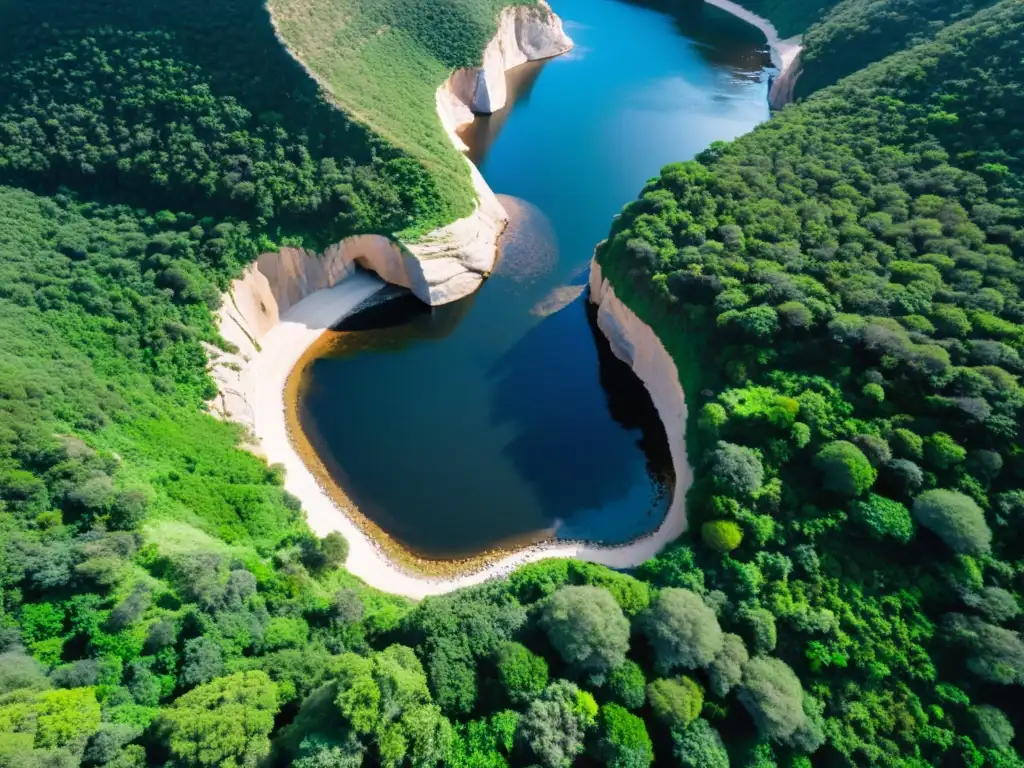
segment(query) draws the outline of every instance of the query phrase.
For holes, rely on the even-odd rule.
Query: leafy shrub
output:
[[[701,528],[701,535],[704,542],[715,551],[722,552],[729,552],[737,548],[742,541],[743,537],[742,529],[735,522],[727,520],[715,520],[704,523]]]
[[[972,499],[956,491],[936,489],[922,494],[915,499],[912,511],[915,519],[919,524],[933,532],[955,552],[961,554],[983,554],[989,551],[991,543],[991,533],[985,521],[984,513]]]
[[[852,519],[862,525],[874,536],[881,539],[890,537],[904,543],[908,542],[913,534],[913,523],[909,510],[903,505],[896,501],[871,493],[866,499],[855,501],[852,506]]]
[[[823,475],[823,485],[826,489],[838,494],[851,497],[858,496],[870,488],[876,480],[877,473],[863,452],[852,443],[845,441],[835,441],[823,447],[816,456],[814,462]]]

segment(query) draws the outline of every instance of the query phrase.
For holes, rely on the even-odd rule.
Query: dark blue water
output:
[[[754,29],[710,6],[681,19],[614,0],[554,0],[577,49],[566,56],[511,72],[515,100],[500,113],[479,120],[463,135],[485,178],[506,204],[512,218],[495,274],[474,297],[432,311],[410,298],[395,300],[349,319],[324,340],[304,379],[299,412],[304,430],[339,483],[367,516],[418,555],[439,558],[459,557],[552,535],[613,543],[626,541],[656,528],[667,509],[672,481],[666,438],[645,390],[596,333],[581,290],[594,247],[607,233],[612,218],[664,164],[690,158],[714,141],[735,138],[767,117],[768,56],[763,37]]]

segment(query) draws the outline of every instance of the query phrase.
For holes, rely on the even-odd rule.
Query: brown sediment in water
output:
[[[331,472],[327,465],[330,460],[317,451],[302,424],[299,405],[308,385],[307,369],[319,358],[343,348],[350,352],[361,348],[378,347],[381,342],[379,334],[394,334],[396,342],[402,334],[401,328],[366,333],[328,330],[309,347],[292,370],[286,381],[284,393],[286,428],[290,442],[321,488],[361,531],[371,539],[395,566],[413,575],[435,578],[450,578],[469,575],[527,548],[553,540],[554,527],[507,540],[475,556],[453,559],[436,559],[421,556],[398,541],[362,512],[351,496],[338,481],[344,472]]]

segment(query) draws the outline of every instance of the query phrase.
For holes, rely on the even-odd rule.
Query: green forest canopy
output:
[[[1024,476],[1018,445],[1022,332],[1022,149],[1024,5],[1006,0],[974,13],[937,3],[913,6],[939,23],[886,49],[835,33],[833,44],[875,51],[873,67],[823,75],[815,94],[733,144],[716,144],[695,161],[669,166],[617,220],[598,258],[618,293],[655,328],[679,364],[692,416],[687,438],[697,477],[689,498],[690,534],[630,576],[578,561],[545,561],[483,586],[414,604],[369,590],[344,570],[345,540],[313,537],[277,469],[238,449],[239,430],[201,412],[212,391],[202,342],[218,343],[212,315],[225,284],[271,242],[413,228],[450,210],[422,163],[332,110],[274,38],[261,5],[243,0],[168,3],[0,1],[10,45],[0,49],[0,466],[0,766],[292,765],[301,766],[650,766],[960,765],[1018,766],[1024,655],[1020,618]],[[816,19],[853,18],[862,0],[841,0],[831,18],[820,2],[749,3],[791,35]],[[480,26],[436,27],[447,56],[467,55]]]

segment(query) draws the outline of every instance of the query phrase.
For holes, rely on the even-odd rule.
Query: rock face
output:
[[[772,84],[769,94],[769,106],[775,110],[781,109],[794,100],[795,87],[803,71],[803,67],[801,59],[801,53],[798,53],[784,68]]]
[[[564,32],[561,21],[544,2],[536,6],[521,6],[504,9],[499,17],[498,32],[484,51],[483,66],[457,72],[453,79],[453,93],[476,114],[490,114],[504,106],[507,98],[505,71],[526,62],[554,57],[570,50],[573,44]]]
[[[617,297],[610,282],[604,278],[599,264],[594,259],[591,264],[589,285],[591,302],[597,305],[597,326],[609,341],[613,353],[630,367],[645,386],[664,426],[676,477],[673,497],[666,519],[651,539],[659,544],[647,557],[653,556],[664,544],[672,541],[686,529],[685,497],[692,480],[692,471],[687,460],[685,433],[687,412],[684,395],[675,363],[653,330]],[[637,542],[633,547],[639,548],[641,542]]]

